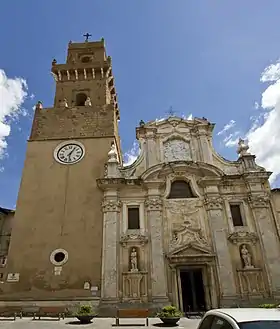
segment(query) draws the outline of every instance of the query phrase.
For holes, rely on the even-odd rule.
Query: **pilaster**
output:
[[[254,218],[258,229],[260,238],[261,246],[263,250],[267,268],[269,272],[270,280],[271,287],[274,294],[278,296],[280,295],[280,272],[279,261],[280,257],[279,242],[277,236],[277,230],[274,224],[270,207],[270,201],[268,196],[263,196],[251,195],[248,200],[253,213]]]
[[[151,239],[151,276],[152,296],[153,302],[163,303],[168,301],[167,292],[167,287],[165,267],[164,258],[163,246],[162,217],[162,206],[163,204],[161,198],[158,196],[149,196],[145,203],[147,214]]]
[[[206,163],[213,163],[212,154],[210,147],[210,143],[209,142],[207,133],[203,131],[200,131],[198,134],[200,141],[203,160]]]
[[[102,288],[101,292],[102,300],[107,301],[116,301],[118,298],[118,282],[119,280],[117,271],[118,267],[117,245],[119,228],[119,222],[121,203],[117,198],[109,199],[105,199],[102,205],[103,213],[103,243],[102,266]]]
[[[210,197],[205,199],[205,206],[207,210],[209,218],[209,221],[213,237],[212,237],[217,258],[218,272],[221,294],[221,302],[226,304],[228,299],[229,303],[236,294],[235,280],[231,258],[228,246],[227,235],[227,228],[226,223],[224,219],[223,212],[223,200],[219,197]]]

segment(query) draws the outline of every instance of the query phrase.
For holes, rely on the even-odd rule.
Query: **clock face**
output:
[[[79,162],[83,157],[85,152],[83,146],[77,143],[69,143],[58,146],[55,151],[55,157],[58,162],[65,164],[73,164]]]

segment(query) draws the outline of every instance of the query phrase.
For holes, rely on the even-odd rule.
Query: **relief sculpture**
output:
[[[201,214],[200,200],[191,200],[177,201],[171,200],[173,201],[166,201],[166,210],[167,220],[170,224],[171,221],[171,240],[170,247],[171,249],[176,248],[181,245],[190,244],[195,244],[206,247],[208,246],[208,242],[203,233],[200,220]]]
[[[173,139],[166,141],[164,144],[164,155],[165,161],[169,162],[170,161],[188,161],[192,160],[191,156],[190,145],[189,143],[183,140],[177,139]]]

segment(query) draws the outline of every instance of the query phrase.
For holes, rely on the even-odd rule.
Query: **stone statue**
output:
[[[85,102],[85,106],[91,106],[92,105],[90,97],[88,96]]]
[[[140,128],[141,127],[144,127],[145,123],[142,119],[139,123]]]
[[[132,272],[138,272],[137,257],[137,252],[135,248],[133,248],[130,255],[131,273]]]
[[[241,252],[240,250],[241,257],[244,263],[244,268],[253,268],[254,266],[252,264],[252,258],[251,254],[247,248],[246,245],[242,245]]]
[[[57,63],[56,59],[53,59],[52,64],[52,66],[56,65]]]
[[[247,155],[251,154],[248,152],[249,147],[245,142],[245,140],[240,138],[239,139],[238,145],[237,152],[239,155],[240,156]]]
[[[43,106],[41,101],[38,101],[36,105],[36,109],[43,109]]]
[[[68,108],[68,104],[66,99],[65,97],[62,101],[61,100],[59,104],[60,106],[60,107],[64,108]]]
[[[113,159],[117,158],[117,152],[116,147],[114,143],[111,144],[110,152],[109,150],[108,155],[109,159],[115,158]]]

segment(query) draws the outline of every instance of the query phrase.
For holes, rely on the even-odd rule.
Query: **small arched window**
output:
[[[92,60],[91,59],[89,56],[85,56],[81,58],[81,62],[84,63],[88,63]]]
[[[185,181],[181,180],[177,180],[173,182],[172,181],[170,192],[168,198],[169,199],[174,199],[191,198],[196,197],[193,193],[189,183]]]
[[[76,96],[76,106],[84,106],[85,104],[86,98],[87,100],[87,95],[83,93],[78,93]]]

